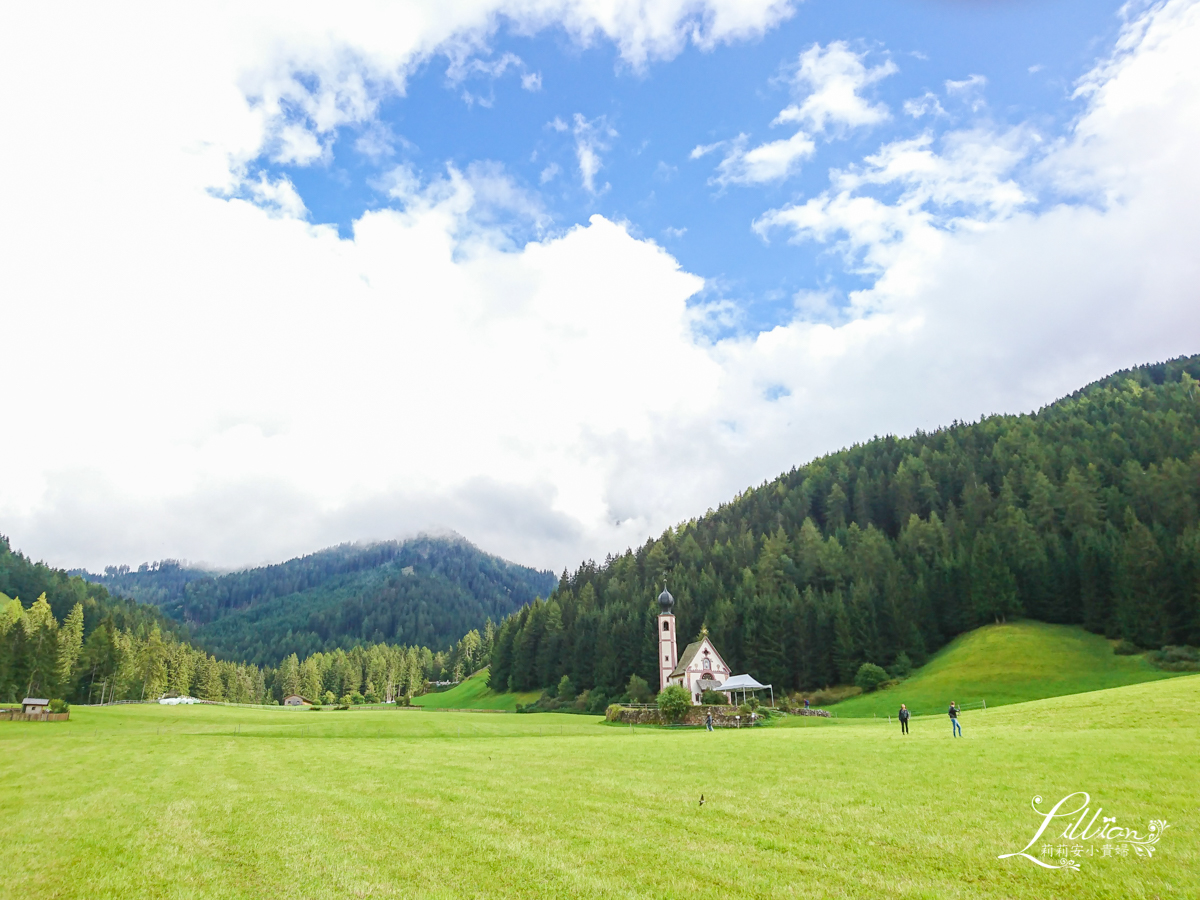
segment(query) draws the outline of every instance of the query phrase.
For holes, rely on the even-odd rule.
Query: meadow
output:
[[[987,625],[958,636],[904,681],[892,687],[848,699],[830,707],[840,717],[895,715],[902,702],[915,713],[944,714],[951,699],[967,709],[990,707],[1092,691],[1168,678],[1177,674],[1152,667],[1141,655],[1120,656],[1113,653],[1113,643],[1080,627],[1028,621]]]
[[[0,723],[0,836],[7,859],[0,894],[4,898],[680,897],[700,894],[735,897],[1088,898],[1196,897],[1200,890],[1200,844],[1197,839],[1200,676],[1185,677],[963,714],[964,738],[952,740],[945,716],[914,718],[911,735],[870,719],[789,719],[781,726],[722,731],[621,728],[581,715],[523,715],[402,710],[313,711],[210,706],[74,708],[70,723]],[[1169,823],[1154,858],[1085,856],[1080,871],[1046,870],[1022,858],[996,859],[1025,846],[1041,820],[1029,808],[1035,794],[1049,803],[1083,789],[1107,815],[1144,833],[1150,818]]]
[[[414,705],[430,709],[470,709],[515,711],[517,706],[535,702],[541,696],[541,691],[506,693],[498,693],[488,688],[486,668],[461,682],[448,690],[414,697],[412,701]]]

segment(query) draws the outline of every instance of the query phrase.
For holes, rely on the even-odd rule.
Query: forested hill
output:
[[[121,632],[139,638],[171,639],[177,627],[164,618],[159,610],[126,598],[111,595],[103,586],[91,584],[79,577],[34,561],[12,549],[8,539],[0,534],[0,701],[18,700],[32,690],[46,697],[63,695],[50,692],[75,685],[77,673],[94,660],[94,636]]]
[[[171,560],[141,566],[137,571],[111,567],[102,575],[84,576],[114,590],[158,605],[175,620],[188,623],[193,642],[222,658],[273,665],[294,652],[302,657],[316,652],[382,642],[446,649],[471,629],[482,630],[487,620],[499,621],[536,597],[548,595],[557,582],[553,574],[510,563],[485,553],[458,536],[438,537],[424,535],[407,541],[341,545],[279,564],[216,576]]]
[[[142,633],[157,625],[166,633],[178,630],[155,608],[109,592],[105,587],[91,584],[77,575],[51,567],[42,562],[35,563],[23,554],[12,549],[8,538],[0,534],[0,596],[0,606],[16,599],[27,609],[44,594],[51,611],[57,619],[66,619],[77,604],[81,605],[85,630],[90,633],[101,620],[107,620],[116,628]]]
[[[634,672],[656,686],[655,599],[665,579],[676,599],[679,635],[689,641],[705,625],[734,672],[747,672],[779,688],[810,688],[851,680],[863,661],[897,669],[919,662],[958,633],[1011,615],[1075,624],[1146,647],[1200,643],[1200,355],[1115,374],[1030,415],[991,417],[905,438],[884,437],[825,456],[738,496],[728,504],[600,565],[588,562],[564,577],[549,600],[526,607],[503,623],[492,654],[493,687],[526,690],[555,684],[565,674],[579,688],[618,694]]]

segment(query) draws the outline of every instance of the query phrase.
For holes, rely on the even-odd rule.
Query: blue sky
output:
[[[56,6],[0,6],[0,79],[9,141],[0,143],[0,312],[9,414],[23,436],[0,444],[0,530],[30,554],[70,568],[180,558],[227,568],[280,560],[324,546],[449,528],[507,558],[556,570],[621,551],[814,457],[877,436],[1035,409],[1121,368],[1200,351],[1200,166],[1200,0],[1010,2],[774,0],[385,0],[346,5],[269,0],[249,5],[73,7],[68,26]]]
[[[676,58],[633,68],[608,41],[582,47],[559,27],[524,37],[503,26],[485,50],[456,72],[448,56],[434,56],[410,78],[404,95],[384,98],[377,121],[340,128],[324,160],[304,165],[273,164],[266,153],[256,162],[273,176],[284,174],[295,184],[314,222],[334,223],[345,238],[363,211],[394,203],[378,185],[382,174],[402,163],[424,181],[444,175],[447,163],[462,169],[481,161],[497,162],[547,213],[540,227],[560,231],[597,213],[629,224],[634,233],[661,243],[687,268],[710,282],[698,299],[732,301],[738,316],[714,332],[762,330],[788,320],[797,291],[830,291],[835,301],[873,281],[824,245],[756,234],[750,225],[767,209],[815,195],[829,186],[829,169],[852,166],[886,142],[987,122],[990,127],[1029,125],[1050,141],[1061,135],[1082,109],[1075,84],[1110,48],[1122,23],[1119,4],[1092,0],[867,3],[809,0],[787,21],[759,38],[706,51],[690,46]],[[788,78],[802,50],[844,40],[869,68],[891,62],[897,70],[867,87],[863,95],[891,110],[889,119],[871,127],[853,128],[823,140],[793,175],[762,185],[713,184],[719,153],[692,160],[692,149],[747,134],[754,143],[785,137],[788,129],[771,127],[772,119],[795,97]],[[577,115],[596,131],[602,165],[592,193],[581,182],[574,130]],[[929,94],[938,98],[945,115],[914,117],[904,112],[904,102]],[[506,218],[514,240],[532,239],[540,233],[527,215]],[[986,80],[954,93],[946,82],[966,82],[976,75]],[[358,143],[364,132],[371,139],[367,153]]]

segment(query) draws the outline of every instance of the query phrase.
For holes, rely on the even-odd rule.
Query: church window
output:
[[[665,632],[669,632],[670,628],[669,627],[669,622],[664,621],[663,624],[663,629],[661,629]]]

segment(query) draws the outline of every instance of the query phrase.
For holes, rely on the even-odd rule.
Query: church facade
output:
[[[660,691],[670,684],[682,684],[688,691],[694,704],[699,704],[704,690],[720,690],[720,686],[731,676],[730,670],[703,629],[698,640],[688,644],[682,654],[678,653],[676,623],[673,613],[674,598],[665,588],[659,596],[658,634],[660,677]]]

